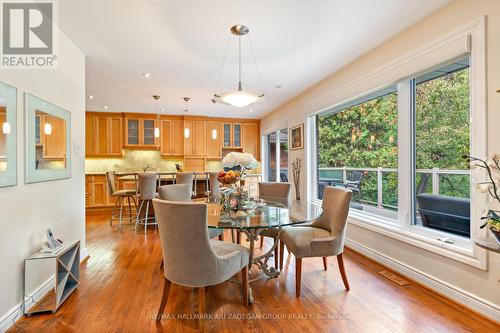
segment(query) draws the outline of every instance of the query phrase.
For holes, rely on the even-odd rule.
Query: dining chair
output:
[[[342,254],[344,249],[345,229],[352,192],[348,189],[326,186],[323,195],[322,208],[323,212],[321,216],[309,224],[305,225],[300,225],[282,228],[280,234],[280,270],[283,266],[284,245],[295,257],[296,281],[296,296],[300,298],[301,288],[301,271],[303,258],[318,257],[322,257],[324,269],[327,270],[327,257],[336,255],[342,279],[346,290],[350,289],[345,270]]]
[[[115,172],[111,171],[106,172],[106,176],[109,194],[116,199],[115,203],[113,207],[111,216],[110,221],[111,226],[114,220],[119,220],[118,228],[121,229],[122,222],[124,214],[123,212],[123,208],[126,199],[128,202],[128,213],[125,213],[126,218],[130,222],[136,217],[136,213],[132,213],[131,200],[132,200],[134,204],[134,211],[138,210],[137,209],[137,204],[135,198],[136,194],[136,190],[116,190],[116,181]],[[120,206],[120,213],[115,215],[115,211],[118,205]]]
[[[191,186],[191,194],[193,198],[196,194],[195,191],[192,190],[193,188],[193,184],[194,176],[195,176],[193,172],[177,172],[175,176],[175,183],[178,184],[188,184]]]
[[[164,283],[162,298],[158,312],[157,320],[161,320],[168,298],[171,285],[176,284],[189,287],[198,288],[199,302],[199,314],[205,314],[205,287],[219,284],[226,281],[239,272],[241,273],[243,303],[248,306],[248,272],[249,250],[241,245],[209,239],[207,224],[207,207],[206,203],[186,202],[173,202],[154,198],[153,203],[157,216],[163,258],[165,263],[163,267]],[[203,329],[203,319],[200,317],[200,325]]]
[[[138,176],[138,200],[140,203],[137,213],[135,228],[136,230],[139,224],[144,224],[144,232],[147,233],[147,226],[152,225],[156,225],[156,217],[149,217],[149,211],[150,203],[152,203],[152,200],[157,197],[157,177],[158,177],[156,173],[139,173]],[[142,209],[145,205],[145,213],[144,218],[141,218]],[[153,223],[148,221],[153,220]]]
[[[288,206],[289,204],[291,188],[291,183],[265,182],[259,182],[258,184],[259,198],[266,200],[267,197],[269,200],[280,201],[277,203],[283,204]],[[268,229],[264,229],[260,234],[260,248],[262,248],[264,241],[264,237],[268,237],[274,239],[278,236],[279,232],[279,228],[272,228]],[[278,256],[278,247],[276,247],[274,255],[275,257],[275,268],[278,269],[278,263],[280,259]]]
[[[171,185],[163,185],[158,188],[158,195],[160,199],[168,201],[180,201],[187,202],[191,201],[191,190],[188,184],[173,184]],[[223,240],[223,229],[209,228],[209,238],[213,238],[217,237],[221,240]]]

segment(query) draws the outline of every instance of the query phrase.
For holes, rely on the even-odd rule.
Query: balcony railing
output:
[[[377,206],[379,208],[388,208],[397,209],[397,203],[396,205],[384,202],[384,175],[389,174],[397,174],[397,169],[393,168],[356,168],[342,167],[340,168],[319,168],[319,180],[322,181],[334,183],[345,183],[348,179],[348,172],[356,171],[360,171],[364,173],[376,173],[376,201],[368,200],[365,198],[360,198],[360,201],[369,204]],[[441,194],[440,187],[441,182],[440,181],[442,176],[470,176],[470,170],[454,170],[433,168],[435,169],[417,169],[416,171],[417,175],[421,175],[426,174],[430,175],[431,183],[431,193],[436,195]],[[366,186],[366,182],[371,181],[364,177],[361,182],[361,188],[363,192],[363,186]],[[396,183],[396,192],[397,190],[397,181]]]

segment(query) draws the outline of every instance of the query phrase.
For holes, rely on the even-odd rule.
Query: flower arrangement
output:
[[[253,169],[257,167],[257,162],[253,155],[249,153],[232,152],[223,157],[222,164],[225,170],[225,171],[232,170],[236,170],[241,172],[239,173],[244,173],[245,170],[249,170]]]
[[[228,211],[240,211],[245,203],[248,199],[248,193],[243,189],[244,185],[244,181],[242,177],[246,171],[257,167],[257,162],[253,155],[248,153],[232,152],[225,156],[222,162],[224,169],[219,172],[218,177],[219,182],[225,185],[232,185],[232,187],[222,191],[222,200],[223,208]]]
[[[481,159],[470,156],[464,156],[465,159],[471,163],[471,168],[479,167],[485,169],[487,173],[488,179],[487,181],[479,182],[477,185],[477,190],[482,193],[487,193],[500,204],[500,154],[494,154],[488,159]],[[500,216],[497,211],[490,209],[484,212],[484,216],[480,219],[487,221],[479,227],[482,229],[487,226],[488,226],[492,233],[500,244]]]

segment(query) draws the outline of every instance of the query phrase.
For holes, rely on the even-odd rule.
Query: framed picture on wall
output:
[[[301,124],[291,128],[289,134],[290,132],[290,137],[289,139],[291,150],[303,149],[304,147],[304,124]]]

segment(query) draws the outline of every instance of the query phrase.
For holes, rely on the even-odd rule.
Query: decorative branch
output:
[[[302,163],[302,159],[298,157],[292,162],[292,172],[294,184],[296,192],[296,199],[300,201],[300,176]]]

